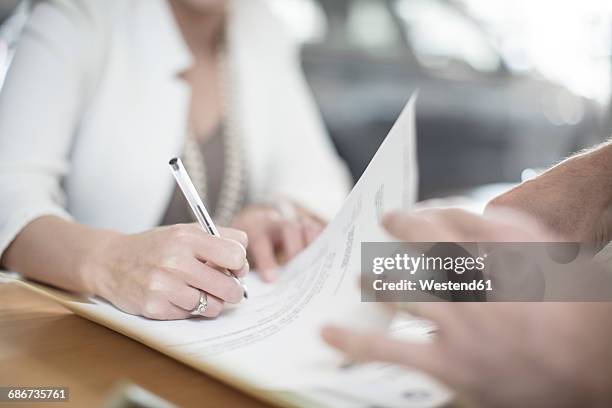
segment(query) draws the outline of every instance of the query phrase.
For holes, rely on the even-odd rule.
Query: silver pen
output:
[[[174,177],[201,227],[210,234],[217,237],[221,236],[196,189],[191,179],[179,158],[174,158],[169,161],[169,165],[172,171]],[[231,272],[225,273],[233,278],[242,286],[244,298],[248,298],[247,286]]]

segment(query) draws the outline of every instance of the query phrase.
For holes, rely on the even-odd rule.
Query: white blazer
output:
[[[192,57],[182,38],[166,0],[51,0],[37,4],[25,29],[0,97],[0,255],[26,224],[43,215],[55,215],[93,226],[128,232],[141,231],[155,226],[163,215],[174,187],[173,180],[167,166],[168,159],[179,154],[186,133],[190,88],[176,75],[190,66]],[[236,0],[230,13],[228,40],[228,63],[234,70],[237,105],[233,107],[245,141],[251,202],[265,201],[278,196],[286,196],[324,216],[332,216],[346,195],[349,183],[348,173],[334,152],[300,70],[298,50],[261,0]]]

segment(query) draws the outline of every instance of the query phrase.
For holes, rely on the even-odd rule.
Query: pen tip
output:
[[[174,170],[178,170],[179,166],[178,165],[178,158],[172,158],[169,162],[169,164],[172,168]]]

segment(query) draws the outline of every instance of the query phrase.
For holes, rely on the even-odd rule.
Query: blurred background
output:
[[[267,0],[301,44],[303,68],[318,103],[333,142],[348,165],[355,180],[359,177],[413,91],[420,89],[417,117],[421,199],[445,196],[451,194],[476,195],[497,190],[531,177],[571,153],[604,140],[610,135],[612,126],[611,92],[612,74],[612,2],[601,0],[562,1],[547,0],[287,0]],[[0,87],[27,14],[27,5],[19,0],[0,0]]]

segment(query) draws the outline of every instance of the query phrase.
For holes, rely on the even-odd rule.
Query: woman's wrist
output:
[[[81,280],[84,292],[90,295],[100,296],[104,296],[105,281],[108,275],[110,262],[112,257],[113,247],[116,247],[116,241],[126,235],[115,231],[105,230],[97,230],[92,232],[87,238],[86,250],[79,257],[76,263],[76,273]]]

